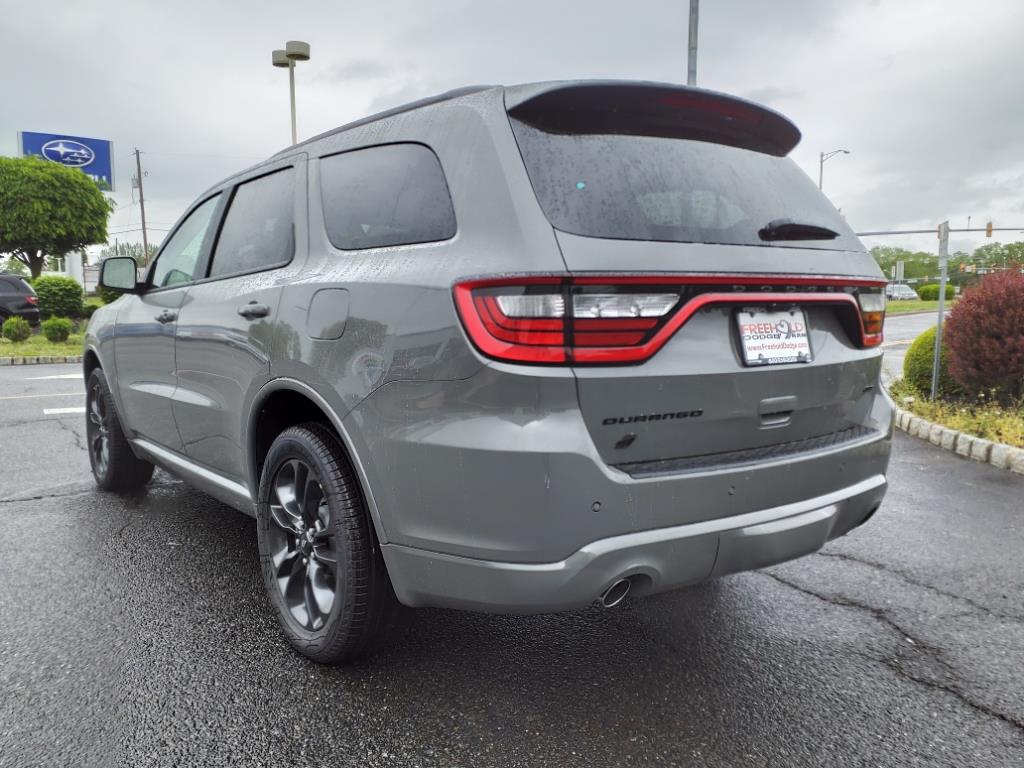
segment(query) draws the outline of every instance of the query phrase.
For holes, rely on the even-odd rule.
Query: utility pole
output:
[[[135,155],[137,170],[137,179],[139,196],[143,244],[144,248],[143,253],[143,261],[145,262],[148,258],[148,240],[145,213],[143,183],[143,176],[141,167],[140,150],[136,147]]]
[[[939,300],[935,342],[933,357],[933,365],[931,385],[931,399],[935,400],[937,392],[940,368],[940,361],[943,325],[945,296],[947,281],[948,246],[949,238],[949,222],[945,221],[938,227],[939,249],[938,255],[940,271]]]
[[[688,67],[687,81],[687,85],[692,87],[696,85],[698,37],[699,0],[690,0],[689,15]]]

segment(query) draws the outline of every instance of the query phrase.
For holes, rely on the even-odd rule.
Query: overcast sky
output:
[[[593,77],[685,82],[688,0],[485,0],[377,0],[363,3],[178,0],[169,3],[0,0],[0,47],[6,60],[0,76],[0,154],[17,155],[16,132],[24,130],[108,138],[114,142],[118,207],[109,229],[123,239],[138,239],[139,213],[130,191],[134,147],[143,150],[148,218],[154,228],[167,229],[197,194],[222,178],[283,148],[289,140],[287,73],[270,65],[270,52],[290,38],[310,41],[313,58],[297,67],[299,135],[304,138],[378,110],[462,85]],[[698,85],[762,101],[792,118],[804,135],[793,157],[816,180],[820,150],[850,149],[825,164],[825,190],[856,230],[930,227],[947,217],[954,227],[993,219],[997,225],[1024,224],[1024,4],[1018,0],[701,0]],[[935,250],[934,237],[865,240]],[[984,237],[953,235],[950,248],[968,250],[987,241]],[[1008,232],[1003,241],[1024,238]]]

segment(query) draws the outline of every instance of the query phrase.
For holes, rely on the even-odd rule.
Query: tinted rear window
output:
[[[294,252],[294,170],[289,168],[240,184],[230,202],[214,252],[210,275],[215,276],[262,270],[289,262]]]
[[[557,229],[570,233],[601,238],[753,245],[775,245],[850,250],[863,249],[842,217],[792,160],[747,149],[687,139],[631,135],[547,133],[512,118],[512,125],[532,184],[546,216]],[[785,218],[829,228],[841,234],[837,239],[771,243],[761,240],[757,232],[771,221]]]
[[[322,201],[328,237],[335,247],[348,250],[412,244],[445,240],[455,236],[456,224],[451,198],[441,165],[433,151],[423,145],[409,143],[387,145],[352,151],[323,158],[320,162]]]
[[[17,276],[5,276],[0,278],[0,291],[15,293],[21,295],[29,295],[34,293],[29,284]]]

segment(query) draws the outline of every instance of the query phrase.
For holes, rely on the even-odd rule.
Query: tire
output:
[[[87,382],[86,405],[86,419],[87,447],[93,474],[100,489],[111,491],[127,491],[138,490],[147,484],[154,473],[154,464],[136,457],[123,432],[103,369],[97,367],[90,374]]]
[[[261,569],[268,595],[286,639],[297,651],[319,664],[340,664],[372,651],[391,625],[399,609],[358,482],[337,437],[320,423],[308,423],[284,430],[272,444],[266,458],[258,492],[257,525]]]

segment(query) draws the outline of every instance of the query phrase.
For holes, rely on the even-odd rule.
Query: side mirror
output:
[[[137,275],[137,266],[135,260],[130,257],[112,257],[104,260],[101,266],[99,281],[100,286],[116,291],[132,293],[138,290]]]

